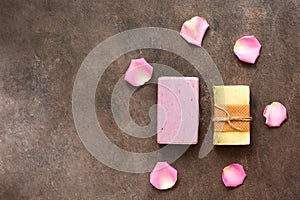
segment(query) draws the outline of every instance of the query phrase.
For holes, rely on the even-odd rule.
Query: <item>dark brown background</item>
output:
[[[300,196],[299,185],[299,127],[300,47],[300,0],[251,1],[247,0],[235,1],[210,0],[162,1],[144,1],[132,0],[128,1],[106,0],[99,1],[67,0],[14,1],[0,0],[0,7],[0,182],[0,199],[160,199],[295,199]],[[218,147],[202,160],[198,159],[198,153],[210,120],[210,97],[207,89],[201,78],[200,98],[201,112],[200,144],[192,147],[178,160],[172,165],[179,170],[179,180],[173,189],[161,192],[153,188],[148,182],[149,174],[131,174],[117,171],[102,164],[88,153],[76,133],[71,110],[71,102],[72,88],[76,73],[86,55],[99,43],[110,36],[133,28],[153,26],[179,30],[183,22],[196,15],[206,18],[210,25],[202,45],[212,57],[223,77],[225,84],[246,84],[251,86],[251,106],[253,119],[251,134],[251,145],[243,147]],[[173,67],[185,75],[201,76],[184,59],[167,52],[156,50],[137,50],[121,57],[112,64],[99,84],[96,98],[99,120],[109,138],[123,149],[139,152],[151,151],[159,148],[154,138],[138,139],[129,136],[119,130],[112,118],[110,108],[110,97],[114,84],[125,71],[131,58],[143,56],[150,62],[160,63]],[[145,124],[149,122],[148,109],[156,100],[156,85],[148,85],[139,89],[131,99],[131,114],[138,124]],[[243,35],[255,35],[262,45],[261,55],[254,66],[239,62],[232,50],[235,41]],[[226,189],[221,181],[221,169],[234,161],[244,165],[248,176],[243,185],[235,189]],[[287,107],[289,118],[280,128],[271,129],[264,125],[263,108],[273,101],[280,101]]]

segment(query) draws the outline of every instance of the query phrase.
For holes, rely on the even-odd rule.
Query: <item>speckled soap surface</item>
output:
[[[163,77],[158,77],[158,97],[157,104],[158,108],[157,115],[157,142],[160,144],[197,144],[198,140],[199,112],[199,79],[196,77],[174,77],[167,76]]]
[[[18,1],[0,0],[0,178],[0,200],[79,199],[208,199],[280,199],[291,200],[299,198],[299,131],[299,103],[300,73],[299,69],[300,7],[299,0],[275,1],[252,0],[229,1],[217,0],[148,1],[86,0],[38,0]],[[83,60],[92,49],[107,38],[123,31],[135,28],[152,26],[168,28],[179,31],[183,22],[196,15],[204,17],[210,25],[202,44],[217,66],[226,85],[249,85],[251,89],[251,146],[216,147],[203,159],[199,159],[199,150],[210,125],[212,108],[210,92],[201,76],[189,62],[174,54],[157,49],[139,49],[121,56],[107,68],[99,83],[95,97],[95,108],[100,123],[109,140],[126,151],[142,153],[156,151],[162,147],[156,143],[156,136],[141,139],[130,136],[120,130],[114,121],[111,109],[111,95],[115,85],[124,74],[132,58],[144,57],[149,63],[162,63],[175,69],[184,76],[199,76],[200,127],[198,144],[190,147],[172,166],[179,171],[178,182],[172,190],[161,192],[151,186],[148,173],[134,174],[119,171],[106,166],[89,154],[77,134],[72,115],[72,90],[76,74]],[[144,126],[150,123],[149,108],[157,102],[157,85],[150,84],[137,90],[130,99],[130,115],[137,124]],[[255,65],[242,64],[233,53],[233,46],[236,40],[245,35],[255,35],[262,45],[261,54]],[[281,102],[287,107],[289,118],[280,128],[271,129],[264,125],[263,108],[275,100]],[[225,188],[221,179],[222,168],[233,162],[241,163],[245,168],[247,177],[243,185],[233,190]],[[155,125],[152,132],[156,132]]]

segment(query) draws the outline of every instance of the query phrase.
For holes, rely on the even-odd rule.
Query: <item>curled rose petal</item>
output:
[[[201,17],[197,16],[194,17],[187,21],[183,24],[181,29],[180,34],[186,41],[190,43],[201,47],[203,38],[206,31],[209,26],[209,25],[205,19]]]
[[[242,165],[234,163],[229,165],[224,168],[222,174],[222,178],[223,182],[226,187],[236,187],[242,184],[245,178],[246,178],[246,174]]]
[[[150,183],[156,188],[160,190],[165,190],[173,187],[175,184],[177,180],[177,170],[175,169],[166,162],[158,162],[155,166],[153,170],[150,175]]]
[[[234,52],[236,55],[241,61],[249,63],[254,64],[256,60],[260,53],[261,45],[255,36],[245,36],[237,40],[234,46]]]
[[[273,102],[272,104],[266,106],[264,110],[263,115],[266,119],[265,125],[266,124],[270,127],[280,127],[282,123],[286,118],[287,120],[287,113],[286,109],[281,103],[277,102]]]
[[[130,64],[125,74],[125,76],[124,80],[125,80],[132,85],[137,87],[143,85],[152,78],[153,67],[149,64],[147,62],[144,58],[139,58],[141,59],[132,59]]]

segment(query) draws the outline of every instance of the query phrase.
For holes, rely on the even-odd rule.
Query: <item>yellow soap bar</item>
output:
[[[241,85],[234,85],[232,86],[214,86],[213,90],[214,94],[214,104],[221,105],[248,105],[250,102],[250,91],[249,86]],[[214,139],[213,141],[214,145],[249,145],[250,143],[250,131],[245,132],[236,130],[238,131],[230,132],[214,132]]]
[[[249,104],[250,100],[250,91],[249,86],[241,85],[236,85],[232,86],[214,86],[214,103],[218,105],[233,104]]]

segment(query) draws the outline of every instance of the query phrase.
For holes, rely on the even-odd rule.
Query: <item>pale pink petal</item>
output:
[[[261,45],[255,36],[245,36],[237,40],[234,46],[234,52],[236,55],[241,61],[249,63],[254,64],[256,60],[260,53]]]
[[[264,110],[263,115],[266,119],[265,125],[266,124],[270,127],[280,127],[282,123],[286,118],[287,120],[287,113],[286,109],[281,103],[277,102],[273,102],[272,104],[266,106]]]
[[[206,31],[209,26],[209,25],[205,19],[201,17],[197,16],[196,16],[185,22],[184,23],[181,29],[180,34],[186,41],[190,43],[201,47],[203,38]]]
[[[124,80],[125,80],[132,85],[137,87],[143,85],[151,79],[153,71],[153,67],[149,64],[147,62],[144,58],[139,58],[141,59],[132,59],[130,64],[125,74],[125,76]]]
[[[246,178],[246,174],[242,165],[234,163],[229,165],[224,168],[222,174],[222,178],[223,182],[226,187],[236,187],[242,184],[245,178]]]
[[[166,162],[158,162],[155,166],[153,170],[150,175],[150,183],[156,188],[160,190],[165,190],[173,187],[175,184],[177,180],[177,170],[175,169]]]

